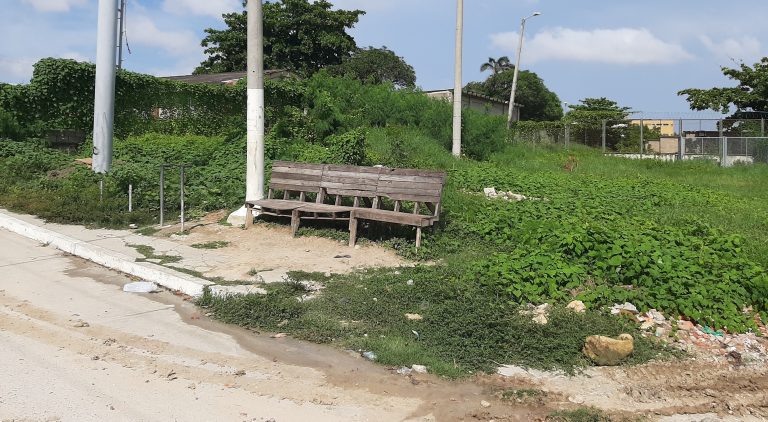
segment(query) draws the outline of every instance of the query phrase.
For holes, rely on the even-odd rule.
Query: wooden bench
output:
[[[246,228],[253,223],[253,209],[259,207],[262,214],[290,218],[294,237],[302,219],[349,221],[350,247],[355,245],[359,220],[366,220],[416,226],[416,247],[421,245],[422,228],[434,225],[439,220],[441,199],[446,176],[445,172],[408,169],[396,169],[380,167],[347,166],[299,163],[278,161],[273,163],[272,174],[267,199],[247,202]],[[282,199],[275,199],[278,194],[282,192]]]

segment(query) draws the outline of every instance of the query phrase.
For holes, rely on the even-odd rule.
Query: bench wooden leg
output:
[[[349,245],[350,247],[354,247],[356,243],[356,239],[358,224],[358,220],[352,215],[350,215],[349,226],[350,237],[349,241]]]
[[[291,222],[292,234],[295,238],[300,224],[300,211],[298,210],[294,210],[292,211]]]
[[[417,227],[416,236],[416,246],[417,250],[421,245],[422,229],[423,228],[419,226]]]
[[[252,226],[254,218],[253,213],[253,206],[249,204],[246,205],[245,225],[244,225],[246,230],[247,229]]]

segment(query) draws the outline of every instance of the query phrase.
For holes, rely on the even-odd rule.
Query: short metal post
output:
[[[569,149],[570,139],[570,126],[567,122],[566,124],[565,131],[565,149],[567,150]]]
[[[683,127],[683,121],[681,118],[678,123],[679,125],[679,136],[678,157],[682,162],[685,158],[685,141]]]
[[[761,137],[765,137],[765,117],[761,118]]]
[[[602,135],[601,133],[602,139],[602,153],[605,154],[607,149],[607,122],[606,120],[602,120]]]
[[[184,232],[185,228],[185,207],[184,200],[185,194],[184,190],[185,178],[185,169],[184,165],[180,165],[180,212],[181,232]]]
[[[133,189],[132,184],[129,184],[128,191],[128,211],[130,214],[133,210]]]
[[[726,141],[724,137],[724,122],[721,118],[719,121],[719,129],[718,127],[720,141],[721,157],[721,166],[724,167],[726,166],[726,161],[725,163],[727,153],[726,148]]]
[[[104,185],[104,181],[103,174],[99,182],[99,186],[100,196],[99,195],[100,200],[100,204],[103,204],[103,199]]]
[[[642,159],[642,157],[644,153],[644,120],[640,118],[640,155]]]
[[[164,180],[165,166],[164,164],[160,166],[160,188],[159,192],[160,202],[160,227],[164,227]]]

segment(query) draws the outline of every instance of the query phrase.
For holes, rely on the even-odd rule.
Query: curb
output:
[[[195,297],[202,295],[204,287],[212,285],[211,282],[171,270],[155,264],[144,262],[135,262],[134,258],[115,251],[91,244],[15,218],[0,212],[0,227],[22,236],[54,247],[66,253],[77,256],[107,268],[128,274],[159,285],[174,291],[179,291],[187,295]]]

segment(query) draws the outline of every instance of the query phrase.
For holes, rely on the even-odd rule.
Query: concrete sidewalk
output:
[[[108,268],[154,282],[169,289],[193,296],[198,296],[202,294],[204,287],[215,284],[202,278],[191,276],[151,262],[135,262],[144,256],[128,245],[145,245],[153,247],[158,254],[181,255],[177,249],[182,249],[185,254],[189,255],[189,260],[194,261],[195,257],[203,261],[202,251],[176,244],[172,242],[145,236],[126,230],[108,230],[104,229],[90,230],[80,226],[46,223],[33,216],[14,213],[0,208],[0,228],[10,231],[39,242],[53,246],[62,251],[88,260]]]

